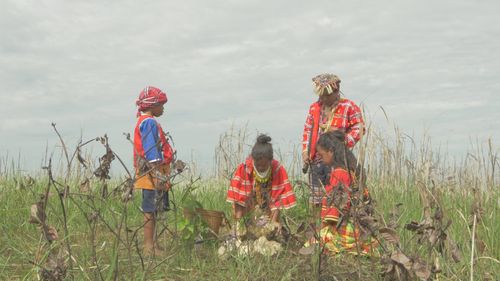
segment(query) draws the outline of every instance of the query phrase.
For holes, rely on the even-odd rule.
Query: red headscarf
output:
[[[136,104],[138,107],[138,111],[137,116],[139,116],[141,111],[147,110],[149,108],[153,106],[166,103],[168,99],[166,94],[158,88],[150,86],[148,86],[142,90],[136,102]]]

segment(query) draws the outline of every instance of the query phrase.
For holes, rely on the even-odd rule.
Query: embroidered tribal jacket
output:
[[[342,129],[346,134],[346,143],[349,148],[351,148],[360,140],[363,128],[363,120],[360,108],[355,103],[350,100],[341,98],[338,104],[334,110],[334,114],[330,124],[328,124],[330,129]],[[315,159],[316,151],[316,144],[321,133],[320,129],[321,105],[319,100],[311,105],[305,122],[303,134],[303,151],[307,151],[310,146],[309,154],[310,159]]]
[[[246,161],[238,166],[230,183],[226,201],[228,202],[237,204],[244,207],[252,207],[255,200],[255,182],[253,174],[254,167],[253,160],[250,156]],[[289,180],[285,169],[277,160],[273,160],[271,167],[271,180],[270,193],[268,205],[270,210],[283,209],[287,209],[296,206],[296,198]]]

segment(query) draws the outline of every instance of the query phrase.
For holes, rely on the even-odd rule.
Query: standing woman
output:
[[[258,137],[249,157],[245,161],[238,166],[231,181],[227,196],[227,202],[233,203],[234,217],[237,222],[244,216],[251,211],[258,209],[270,219],[274,223],[280,224],[280,210],[291,208],[296,205],[296,198],[284,167],[278,161],[273,159],[273,150],[270,137],[261,133]]]
[[[340,97],[340,79],[337,75],[326,73],[315,76],[312,80],[314,92],[319,96],[319,99],[311,105],[307,117],[304,127],[303,136],[303,148],[302,157],[305,167],[310,168],[311,176],[309,180],[312,187],[310,202],[313,206],[319,207],[324,191],[324,187],[328,182],[329,169],[322,163],[320,155],[316,151],[317,141],[322,134],[333,131],[340,131],[345,133],[345,142],[348,148],[352,148],[360,140],[363,130],[364,124],[360,108],[353,101]]]
[[[329,183],[325,186],[326,194],[322,197],[321,210],[322,228],[320,232],[321,239],[324,244],[326,249],[333,253],[340,253],[345,252],[357,254],[370,254],[375,244],[370,237],[365,241],[362,240],[359,224],[350,216],[353,206],[360,207],[362,201],[364,206],[368,206],[370,201],[365,179],[363,168],[359,165],[352,151],[347,148],[344,142],[345,138],[345,134],[340,131],[333,131],[321,135],[317,144],[317,151],[322,158],[323,163],[331,168]]]

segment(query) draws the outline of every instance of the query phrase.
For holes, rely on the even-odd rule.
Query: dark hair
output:
[[[353,162],[348,160],[353,160],[349,159],[348,154],[354,156],[351,151],[346,148],[344,140],[345,140],[345,134],[340,131],[334,131],[332,132],[328,132],[321,135],[317,143],[318,146],[328,151],[333,152],[333,162],[331,165],[335,168],[341,167],[347,169],[350,165],[346,162]]]
[[[351,150],[347,148],[345,141],[345,134],[341,131],[331,131],[333,132],[328,132],[321,135],[317,143],[317,145],[328,151],[333,152],[333,163],[331,164],[333,168],[344,168],[350,172],[354,172],[359,182],[365,186],[366,176],[363,169],[361,165],[358,165],[358,161]]]
[[[273,158],[273,150],[271,142],[270,144],[271,139],[272,138],[267,135],[263,134],[260,134],[257,138],[251,152],[251,155],[254,160],[259,160],[263,158],[270,160],[274,159]]]

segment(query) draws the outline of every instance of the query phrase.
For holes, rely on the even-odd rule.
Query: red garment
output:
[[[341,98],[334,111],[334,116],[330,128],[343,129],[346,134],[346,143],[347,147],[351,148],[360,140],[364,123],[360,109],[353,101]],[[307,151],[310,140],[311,142],[309,153],[310,159],[315,159],[316,151],[316,144],[319,138],[320,133],[320,126],[321,105],[319,101],[311,104],[304,127],[303,138],[303,151]]]
[[[170,182],[166,181],[165,186],[156,186],[153,180],[153,177],[151,173],[145,173],[140,171],[141,167],[140,168],[141,159],[145,161],[145,153],[139,128],[141,123],[148,118],[154,119],[152,116],[145,114],[138,118],[134,134],[134,165],[136,172],[136,180],[134,184],[136,188],[153,190],[154,189],[161,189],[168,190],[170,187]],[[170,173],[170,165],[173,160],[174,151],[168,142],[164,132],[159,123],[155,120],[158,130],[162,159],[162,163],[159,163],[158,171],[168,177]]]
[[[254,169],[253,160],[250,156],[246,161],[238,166],[230,183],[226,201],[232,203],[247,207],[251,201],[256,201],[252,198],[255,194],[254,191],[255,183],[253,177],[253,171]],[[289,180],[285,169],[277,160],[273,160],[271,166],[271,182],[270,201],[268,205],[270,210],[283,209],[287,209],[296,206],[296,198]]]
[[[138,170],[139,159],[145,159],[145,154],[140,133],[139,127],[142,121],[148,118],[154,118],[149,115],[146,114],[139,116],[134,132],[134,165]],[[163,158],[163,164],[170,165],[173,159],[173,155],[174,153],[172,148],[167,140],[166,136],[159,123],[157,122],[159,136]]]
[[[337,188],[343,188],[344,192],[346,193],[347,197],[346,205],[341,207],[347,211],[350,207],[351,194],[350,191],[351,180],[351,176],[348,171],[342,168],[338,168],[331,171],[330,182],[326,187],[325,185],[326,196],[323,196],[322,203],[321,218],[324,220],[331,220],[336,221],[340,218],[340,213],[338,209],[332,204],[328,204],[328,197],[331,197],[332,192]]]
[[[137,101],[136,100],[136,104],[138,107],[138,111],[137,116],[139,117],[140,116],[140,112],[146,110],[151,107],[158,104],[165,104],[168,100],[168,99],[165,93],[156,87],[149,86],[144,89],[141,92]]]

